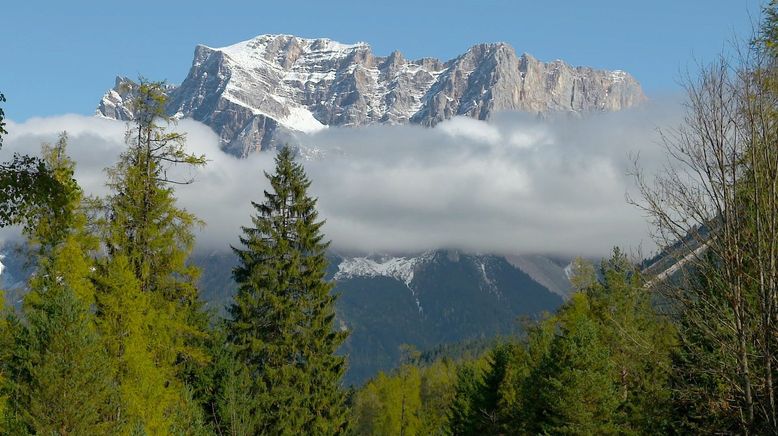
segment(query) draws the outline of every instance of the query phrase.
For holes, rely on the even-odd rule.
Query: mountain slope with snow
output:
[[[393,369],[400,362],[402,345],[407,344],[424,351],[441,345],[511,333],[519,327],[517,320],[523,316],[539,316],[544,311],[552,312],[562,304],[563,299],[499,256],[467,254],[451,250],[437,250],[408,256],[343,257],[334,253],[328,254],[329,266],[327,277],[335,282],[337,326],[349,330],[350,334],[340,351],[349,356],[346,384],[360,384],[380,371]],[[237,261],[233,253],[216,252],[195,256],[192,261],[203,268],[200,285],[201,294],[210,309],[221,310],[230,303],[236,287],[230,274]]]

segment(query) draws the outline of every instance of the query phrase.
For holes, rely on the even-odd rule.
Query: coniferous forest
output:
[[[90,435],[115,434],[317,435],[700,434],[778,434],[778,71],[778,6],[773,1],[764,9],[758,33],[736,53],[705,65],[687,79],[684,124],[661,134],[668,165],[655,174],[644,171],[637,160],[632,172],[642,195],[628,200],[643,211],[664,248],[652,261],[638,262],[618,248],[600,262],[575,259],[571,281],[575,292],[557,312],[517,321],[520,333],[477,344],[459,344],[428,352],[405,347],[401,366],[354,387],[342,382],[349,358],[338,351],[350,333],[336,322],[334,283],[326,279],[328,242],[304,166],[290,146],[275,154],[275,169],[265,174],[271,188],[255,195],[250,225],[238,230],[241,242],[232,248],[238,265],[232,272],[238,291],[223,316],[206,307],[199,294],[200,270],[189,261],[201,220],[178,204],[175,186],[198,182],[181,174],[208,164],[206,157],[188,152],[185,135],[172,130],[163,82],[141,81],[126,134],[126,149],[106,174],[107,196],[87,196],[74,177],[78,163],[69,158],[66,132],[54,144],[43,144],[39,155],[19,155],[0,165],[0,226],[20,226],[25,237],[24,254],[34,269],[20,310],[5,303],[0,323],[0,434]],[[0,141],[7,132],[0,108]]]

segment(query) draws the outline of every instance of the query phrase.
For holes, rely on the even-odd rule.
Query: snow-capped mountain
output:
[[[398,50],[387,56],[375,56],[367,43],[343,44],[327,39],[309,39],[288,35],[263,35],[221,49],[197,45],[189,74],[180,86],[170,86],[168,112],[179,117],[189,117],[207,124],[219,134],[224,150],[242,157],[255,150],[271,148],[280,143],[293,142],[299,132],[309,133],[331,126],[360,126],[375,123],[415,123],[430,126],[459,114],[485,120],[494,112],[512,110],[540,113],[551,111],[587,112],[620,110],[640,103],[645,97],[638,82],[625,72],[571,66],[560,60],[544,63],[527,54],[518,55],[512,47],[504,43],[475,45],[458,57],[446,62],[430,58],[407,60]],[[133,114],[129,102],[137,85],[127,78],[117,77],[114,88],[106,93],[98,106],[97,115],[126,121]]]
[[[287,35],[264,35],[220,49],[198,45],[189,74],[180,85],[168,87],[168,113],[178,118],[192,118],[209,126],[218,134],[225,152],[244,157],[257,150],[271,149],[283,143],[296,143],[299,135],[334,127],[413,123],[429,127],[458,114],[484,120],[496,112],[512,110],[539,113],[556,111],[576,113],[623,110],[646,99],[637,81],[627,73],[571,66],[559,60],[545,63],[527,54],[518,55],[512,47],[503,43],[476,45],[448,62],[429,58],[409,61],[396,51],[385,57],[374,55],[367,43],[343,44],[327,39],[308,39]],[[536,256],[501,256],[435,250],[410,256],[377,255],[364,257],[348,257],[330,253],[328,277],[336,282],[338,323],[352,332],[342,351],[349,354],[348,383],[361,381],[398,364],[401,344],[411,344],[423,350],[450,342],[489,337],[517,329],[516,318],[554,310],[569,296],[570,284],[564,270],[567,260]],[[200,284],[203,298],[218,311],[231,301],[234,285],[231,275],[236,259],[230,252],[216,252],[193,259],[205,270]],[[131,102],[138,84],[120,76],[99,104],[97,115],[120,120],[132,119]],[[316,155],[317,150],[302,148],[303,157]]]

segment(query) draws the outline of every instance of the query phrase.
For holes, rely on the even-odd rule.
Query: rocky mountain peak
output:
[[[220,49],[198,44],[188,76],[179,86],[170,87],[168,112],[178,117],[189,117],[211,126],[219,134],[224,150],[239,156],[297,140],[298,135],[315,132],[330,126],[359,126],[379,123],[388,124],[414,123],[430,126],[459,114],[485,120],[498,111],[523,111],[537,113],[560,111],[577,113],[620,110],[639,104],[645,97],[637,81],[625,72],[598,70],[586,67],[573,67],[561,61],[544,63],[525,53],[520,56],[506,43],[477,44],[458,57],[445,62],[434,58],[408,60],[397,50],[386,56],[375,56],[367,43],[344,44],[325,38],[311,39],[288,35],[262,35]],[[97,109],[98,115],[118,119],[130,119],[134,82],[118,77],[116,86],[105,94]]]

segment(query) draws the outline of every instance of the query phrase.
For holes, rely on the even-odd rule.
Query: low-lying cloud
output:
[[[635,185],[628,173],[631,157],[638,153],[649,169],[662,159],[656,129],[677,122],[678,105],[670,102],[617,113],[597,114],[584,117],[561,116],[544,119],[527,114],[503,113],[486,122],[458,117],[430,128],[408,125],[353,128],[330,128],[300,139],[307,148],[322,151],[316,159],[304,161],[322,217],[327,219],[325,230],[335,249],[344,252],[414,252],[436,248],[454,248],[470,251],[509,254],[534,253],[601,256],[615,245],[631,248],[650,245],[646,222],[639,210],[625,202],[625,194]],[[272,153],[259,153],[242,160],[221,152],[217,137],[207,126],[185,119],[176,127],[188,134],[188,146],[193,152],[206,154],[209,164],[194,173],[196,183],[176,188],[180,203],[207,223],[198,235],[200,247],[218,250],[236,242],[241,226],[250,223],[251,201],[261,201],[263,190],[269,187],[262,173],[273,169]],[[106,195],[104,168],[113,164],[124,147],[125,123],[92,117],[69,115],[10,123],[0,159],[5,160],[14,152],[37,153],[42,142],[55,142],[58,132],[65,130],[69,133],[69,154],[77,161],[77,178],[89,195]]]

